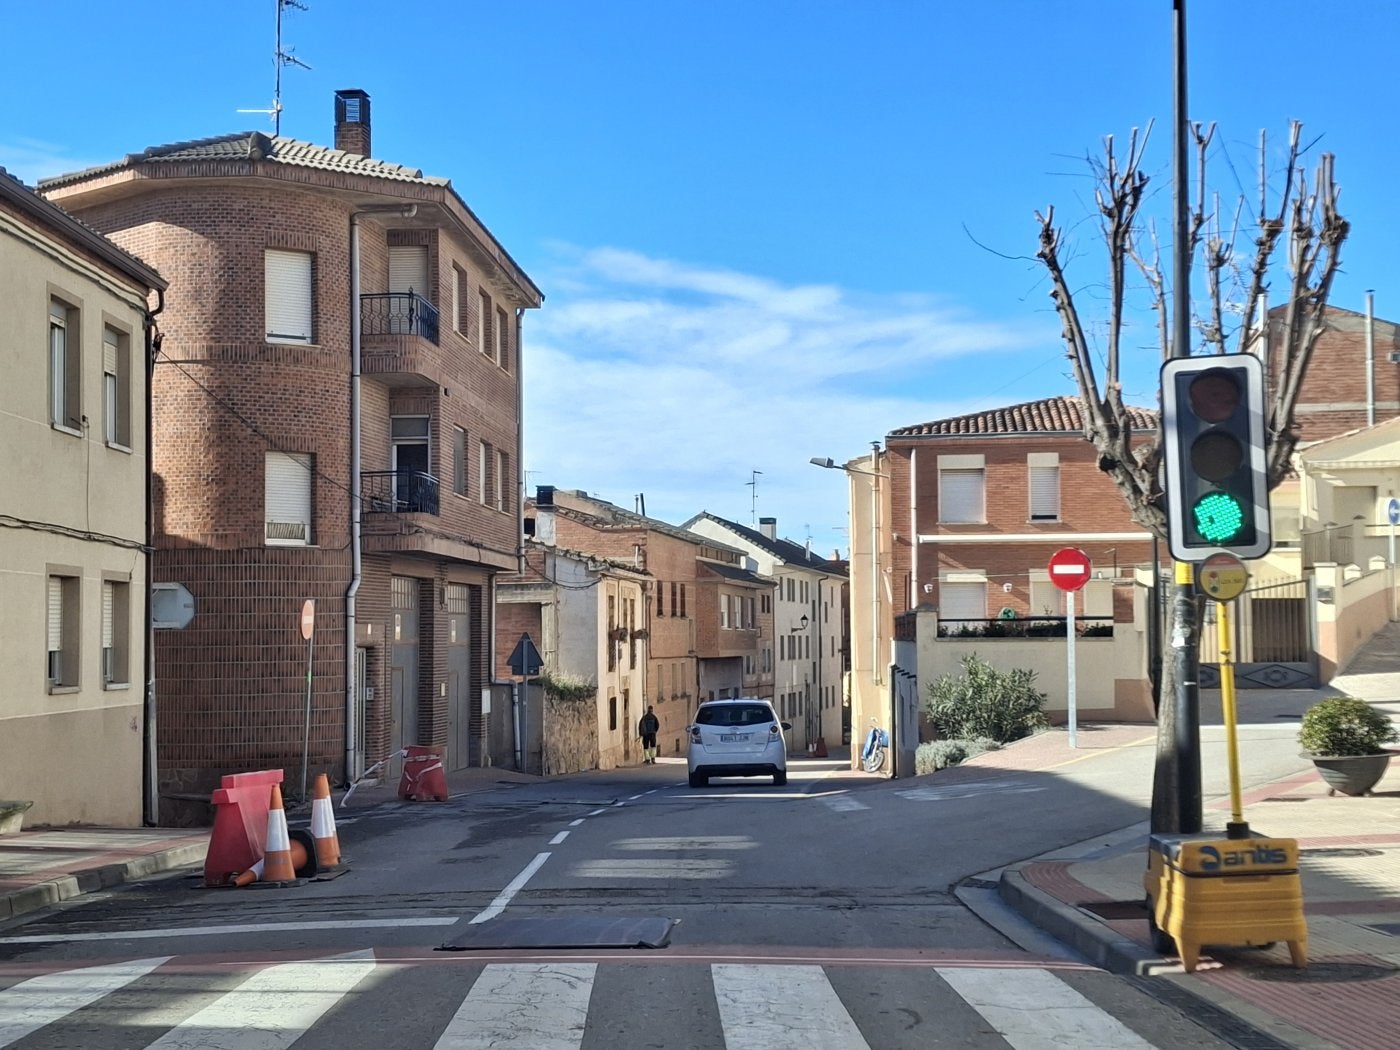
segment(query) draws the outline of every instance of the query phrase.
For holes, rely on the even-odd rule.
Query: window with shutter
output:
[[[49,322],[49,365],[51,422],[56,426],[80,432],[82,420],[81,397],[81,342],[78,324],[78,309],[54,298],[50,303]]]
[[[477,322],[477,340],[479,352],[490,355],[491,351],[489,341],[490,337],[492,305],[490,297],[484,292],[479,292],[479,308]]]
[[[492,474],[494,469],[494,457],[491,445],[483,441],[479,446],[479,469],[480,473],[479,488],[479,498],[482,506],[491,506],[490,502],[493,482]]]
[[[268,451],[265,455],[265,541],[267,545],[307,545],[311,543],[311,509],[313,460],[311,454]]]
[[[464,428],[453,426],[453,490],[456,495],[467,496],[467,466],[466,462],[467,448],[467,434]]]
[[[497,468],[495,474],[495,504],[498,510],[505,512],[509,512],[511,508],[510,489],[511,489],[510,456],[508,452],[497,450]]]
[[[962,582],[940,581],[938,613],[939,621],[982,620],[987,618],[986,593],[986,582]]]
[[[495,348],[495,361],[504,369],[509,369],[508,337],[509,339],[508,316],[504,310],[497,308],[496,313],[496,321],[494,330]]]
[[[103,354],[104,437],[108,444],[128,448],[131,442],[130,423],[130,366],[129,335],[107,326],[104,330]]]
[[[46,675],[50,691],[78,687],[80,668],[79,638],[80,578],[75,576],[52,573],[47,577],[46,598]]]
[[[985,523],[985,476],[983,468],[970,469],[939,469],[939,521],[946,523]]]
[[[1060,518],[1060,493],[1058,453],[1030,453],[1027,458],[1029,505],[1029,516],[1031,521],[1054,521]]]
[[[414,319],[417,313],[414,301],[406,297],[409,292],[423,299],[431,301],[432,297],[428,293],[428,260],[427,247],[421,245],[389,246],[389,291],[403,297],[391,300],[389,307],[389,331],[395,335],[414,332]]]
[[[269,343],[311,344],[313,336],[313,278],[312,255],[305,252],[268,249],[265,253],[265,306],[266,338]]]
[[[464,335],[468,332],[469,327],[467,312],[467,304],[468,278],[466,272],[454,264],[453,269],[453,301],[452,308],[453,326],[455,330]]]
[[[103,687],[124,686],[130,681],[130,611],[129,602],[130,584],[120,581],[104,580],[102,586],[102,602],[100,635],[101,643],[100,668]]]

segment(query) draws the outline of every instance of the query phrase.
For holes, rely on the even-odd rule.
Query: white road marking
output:
[[[748,836],[733,836],[715,835],[711,836],[688,836],[646,837],[617,840],[611,844],[611,848],[624,851],[689,851],[702,849],[717,850],[745,850],[757,848],[760,843]]]
[[[174,1026],[150,1045],[145,1050],[284,1050],[318,1022],[322,1015],[376,968],[372,949],[318,960],[277,965],[258,971],[237,987]]]
[[[470,920],[469,924],[478,924],[483,923],[499,915],[510,901],[547,860],[552,855],[546,851],[537,855],[505,888],[486,909]]]
[[[960,784],[951,784],[943,787],[929,786],[894,792],[901,797],[913,801],[939,801],[972,797],[990,794],[1036,793],[1045,789],[1025,780],[1011,779],[997,779]]]
[[[631,801],[639,799],[643,797],[647,793],[643,792],[633,796],[630,796],[626,801]]]
[[[577,878],[636,879],[698,880],[729,878],[734,874],[734,865],[723,859],[668,859],[658,857],[629,860],[617,859],[599,859],[581,862],[570,869],[569,874]]]
[[[795,1046],[808,1050],[869,1050],[869,1046],[840,1000],[820,966],[787,966],[717,964],[710,968],[727,1050],[792,1050]]]
[[[116,964],[68,970],[34,977],[0,992],[0,1047],[5,1047],[122,987],[152,971],[172,957],[166,956]]]
[[[338,929],[387,928],[454,925],[461,920],[459,916],[448,917],[339,920],[312,920],[299,922],[226,925],[82,933],[68,933],[58,932],[48,935],[29,935],[0,938],[0,943],[35,943],[81,941],[151,939],[167,937],[202,936],[253,933],[267,933]]]
[[[1018,970],[1010,980],[1006,971],[991,968],[937,969],[939,976],[988,1021],[1015,1050],[1043,1050],[1048,1047],[1073,1047],[1077,1050],[1154,1050],[1152,1045],[1045,969]]]
[[[867,805],[848,795],[833,795],[831,796],[821,796],[820,801],[834,811],[841,812],[859,811],[869,809]]]
[[[434,1050],[578,1050],[582,1043],[597,964],[544,964],[493,964],[486,966],[437,1042]]]
[[[595,816],[607,812],[607,806],[602,808],[596,809],[588,814],[586,816]]]
[[[562,843],[567,838],[570,833],[567,829],[556,834],[549,842],[550,845],[557,845]]]
[[[578,818],[570,823],[569,827],[576,827],[584,823],[585,818]]]

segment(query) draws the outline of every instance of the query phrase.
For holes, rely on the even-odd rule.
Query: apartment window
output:
[[[467,433],[462,427],[453,426],[453,492],[458,495],[467,496]]]
[[[659,618],[664,616],[664,598],[666,586],[664,582],[658,582],[657,586],[656,603],[656,610],[655,615]]]
[[[503,512],[509,512],[511,508],[510,489],[509,480],[511,476],[510,471],[510,454],[503,450],[496,450],[496,467],[494,479],[495,486],[493,495],[496,509]]]
[[[454,330],[465,335],[469,329],[469,322],[467,314],[467,302],[468,280],[466,272],[454,264],[452,270],[452,314]]]
[[[730,597],[727,595],[720,595],[720,628],[727,629],[731,627],[730,606]]]
[[[80,578],[75,571],[50,571],[47,577],[47,653],[46,674],[49,690],[77,688],[79,682],[79,646]]]
[[[1060,516],[1060,485],[1058,453],[1031,453],[1027,458],[1029,501],[1029,516],[1031,521],[1057,521]]]
[[[680,602],[679,607],[679,615],[683,618],[687,616],[686,605],[686,585],[681,582],[679,593]]]
[[[49,343],[50,419],[53,425],[80,432],[82,420],[81,399],[81,363],[79,313],[77,309],[57,299],[51,299],[49,315]]]
[[[100,631],[101,647],[101,680],[104,687],[123,686],[130,682],[130,583],[122,580],[103,580],[102,587],[101,625]]]
[[[494,356],[497,363],[503,368],[509,368],[508,343],[508,316],[503,309],[497,308],[495,314],[495,324],[493,329],[494,345]]]
[[[939,582],[939,599],[938,614],[940,621],[954,621],[983,620],[987,618],[986,580],[945,580]]]
[[[494,483],[495,456],[491,445],[483,441],[479,446],[479,469],[480,473],[479,492],[479,498],[482,506],[491,506],[491,494]]]
[[[609,696],[609,731],[616,731],[618,726],[617,696]]]
[[[265,541],[267,545],[308,545],[311,541],[311,510],[313,462],[311,454],[270,451],[265,453]]]
[[[938,456],[939,494],[939,521],[945,523],[985,523],[985,470],[982,455]]]
[[[492,303],[490,297],[484,292],[479,292],[479,309],[477,319],[477,342],[479,351],[484,354],[490,354],[491,348],[488,341],[491,335],[491,323]]]
[[[265,306],[266,338],[269,343],[295,344],[311,344],[313,332],[313,274],[312,255],[306,252],[269,249],[265,251]]]
[[[130,365],[129,334],[106,326],[103,336],[103,377],[104,437],[108,445],[129,448],[131,441],[130,424],[131,420]]]

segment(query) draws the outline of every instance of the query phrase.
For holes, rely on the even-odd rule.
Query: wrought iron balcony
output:
[[[393,335],[417,335],[435,344],[439,343],[439,311],[432,303],[413,292],[361,294],[361,317],[362,335],[366,337]]]
[[[367,513],[439,513],[439,481],[433,475],[420,471],[375,471],[362,473],[362,506]]]

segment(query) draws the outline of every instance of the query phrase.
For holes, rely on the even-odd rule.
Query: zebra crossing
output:
[[[650,956],[648,963],[535,959],[481,962],[444,954],[414,956],[366,950],[279,962],[212,963],[197,957],[162,956],[38,973],[17,964],[0,964],[0,1047],[128,1047],[149,1050],[265,1050],[407,1046],[452,1050],[625,1050],[629,1048],[712,1047],[716,1050],[908,1050],[954,1035],[956,1046],[1035,1050],[1071,1046],[1079,1050],[1153,1050],[1153,1045],[1048,967],[977,962],[885,967],[792,962],[701,961]]]

